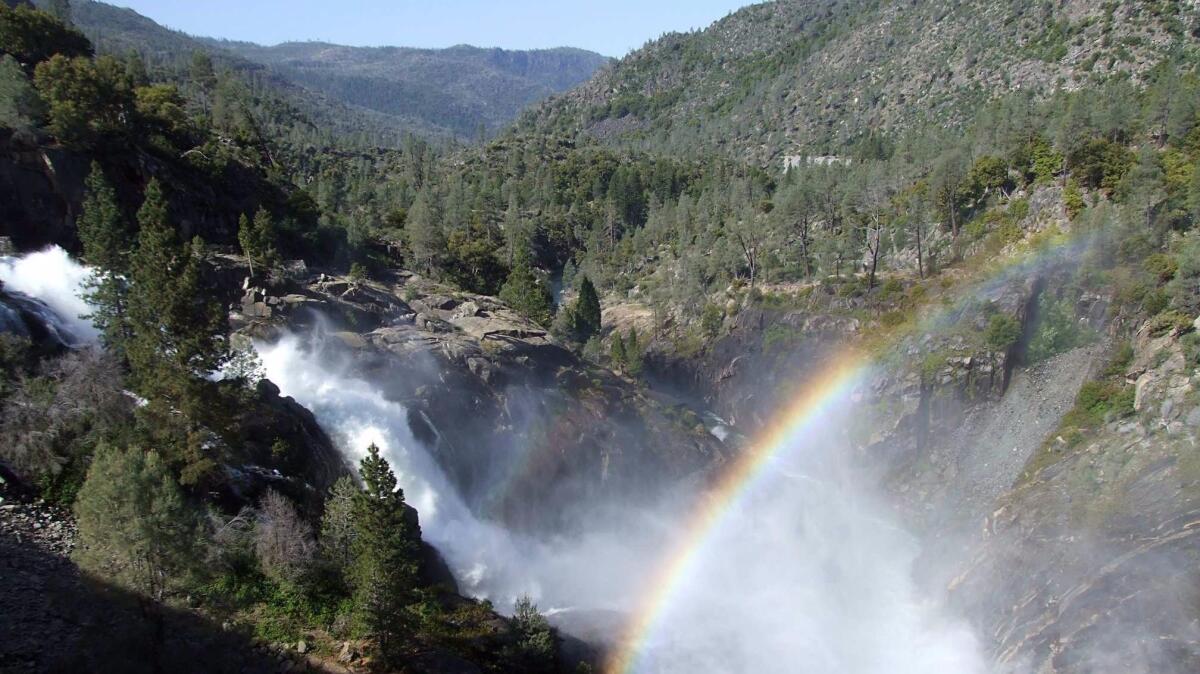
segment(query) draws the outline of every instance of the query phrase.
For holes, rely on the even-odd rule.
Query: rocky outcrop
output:
[[[997,661],[1039,672],[1193,672],[1200,669],[1200,627],[1196,619],[1196,587],[1200,586],[1200,462],[1196,454],[1200,439],[1200,371],[1194,339],[1176,332],[1154,335],[1145,325],[1134,339],[1134,359],[1124,374],[1128,385],[1136,387],[1136,414],[1131,418],[1112,420],[1074,446],[1052,438],[1025,476],[995,503],[964,572],[952,582],[953,595],[969,609],[995,643]]]
[[[231,315],[240,335],[269,340],[289,331],[319,335],[327,357],[345,359],[363,377],[381,386],[387,398],[404,406],[413,435],[430,449],[476,511],[515,527],[544,529],[565,526],[599,502],[635,498],[724,460],[721,442],[708,433],[697,414],[669,395],[653,395],[610,372],[581,360],[544,330],[493,298],[459,292],[403,271],[380,281],[358,281],[319,274],[282,280],[269,287],[248,287]]]

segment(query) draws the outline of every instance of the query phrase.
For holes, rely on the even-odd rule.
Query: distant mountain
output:
[[[680,155],[711,151],[761,162],[792,154],[837,154],[869,131],[910,129],[925,122],[953,127],[970,118],[981,104],[999,94],[1023,90],[1038,98],[1060,88],[1072,91],[1116,76],[1139,82],[1165,55],[1194,48],[1195,9],[1178,2],[992,2],[988,0],[780,0],[745,7],[701,31],[667,34],[599,72],[591,81],[526,116],[525,128],[568,133],[582,132],[606,143]]]
[[[571,48],[525,51],[490,49],[461,45],[443,49],[419,49],[395,47],[359,48],[316,42],[291,42],[269,47],[248,43],[211,40],[207,43],[252,61],[264,64],[288,79],[347,103],[386,114],[417,119],[461,137],[471,137],[481,126],[490,133],[512,122],[526,106],[585,81],[609,59],[596,53]]]
[[[100,2],[77,0],[73,4],[74,23],[104,52],[122,54],[131,50],[140,51],[150,64],[186,61],[195,50],[208,50],[219,65],[252,74],[258,81],[281,91],[318,126],[339,133],[367,133],[381,137],[381,143],[409,131],[428,138],[475,139],[481,126],[490,133],[512,122],[527,105],[583,82],[607,61],[606,57],[587,51],[567,48],[527,51],[515,51],[458,46],[445,49],[357,48],[318,43],[287,43],[273,47],[190,36],[164,27],[134,11]]]

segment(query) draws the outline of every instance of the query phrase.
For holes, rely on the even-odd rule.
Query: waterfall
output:
[[[919,547],[842,459],[842,445],[836,432],[820,432],[806,439],[795,456],[779,462],[766,479],[724,516],[729,521],[707,542],[676,596],[658,617],[663,627],[644,645],[649,653],[634,670],[670,674],[689,672],[785,672],[865,674],[983,673],[984,669],[973,634],[938,605],[923,598],[911,575]],[[492,598],[503,611],[517,595],[528,593],[568,624],[579,624],[571,615],[632,611],[652,588],[646,584],[669,551],[687,542],[681,538],[698,494],[675,494],[654,507],[627,508],[617,503],[597,514],[587,530],[547,539],[516,534],[473,513],[429,453],[409,432],[406,410],[320,348],[319,340],[291,336],[258,347],[268,377],[312,412],[350,458],[359,459],[370,442],[376,443],[393,467],[410,503],[420,512],[424,536],[442,552],[467,593]],[[847,420],[831,417],[822,424],[835,429]]]
[[[0,257],[0,285],[8,298],[0,294],[0,330],[30,336],[21,314],[33,316],[49,334],[50,338],[66,346],[76,346],[97,341],[98,333],[90,320],[83,317],[91,312],[83,297],[86,285],[91,276],[91,271],[70,258],[66,251],[56,245],[44,250],[22,256]]]
[[[597,513],[583,530],[541,537],[519,534],[477,515],[408,427],[406,409],[321,346],[319,327],[312,332],[256,345],[268,378],[310,410],[350,460],[361,458],[370,442],[377,444],[395,471],[409,502],[419,511],[424,537],[440,550],[466,593],[489,598],[504,612],[520,594],[531,594],[557,621],[572,615],[605,614],[610,637],[618,614],[626,616],[657,589],[650,581],[674,551],[691,548],[692,563],[674,578],[671,598],[656,608],[655,628],[645,635],[634,671],[676,674],[699,672],[839,674],[978,674],[987,670],[973,634],[945,608],[923,596],[911,574],[919,543],[899,527],[885,503],[844,458],[847,449],[837,430],[855,422],[849,407],[827,417],[785,457],[773,463],[763,478],[721,514],[723,523],[697,547],[686,536],[702,495],[684,486],[659,496],[654,506],[613,503]],[[81,315],[88,310],[79,293],[89,273],[58,248],[0,261],[5,292],[22,300],[0,305],[0,322],[9,326],[16,305],[42,307],[40,316],[72,339],[95,339],[95,331]]]

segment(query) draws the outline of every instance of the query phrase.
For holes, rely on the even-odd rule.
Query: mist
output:
[[[911,569],[920,549],[846,460],[840,430],[847,419],[839,413],[822,420],[803,446],[790,447],[722,518],[722,524],[696,551],[696,564],[669,601],[633,669],[640,672],[842,672],[850,674],[945,672],[968,674],[986,671],[978,642],[964,623],[918,592]],[[392,465],[409,502],[419,510],[424,537],[442,552],[466,593],[492,599],[503,612],[515,597],[528,594],[557,619],[577,627],[616,611],[628,618],[651,592],[656,573],[676,551],[689,544],[686,525],[704,496],[699,487],[670,489],[661,497],[637,505],[607,504],[575,531],[544,535],[517,534],[471,510],[472,494],[458,494],[432,455],[410,432],[404,407],[383,397],[381,388],[353,373],[352,363],[322,345],[319,336],[288,336],[274,343],[257,345],[268,378],[312,411],[349,460],[357,461],[373,441]]]
[[[384,396],[384,388],[358,374],[345,352],[325,347],[319,328],[304,335],[290,334],[274,342],[255,344],[268,378],[312,412],[352,464],[375,442],[392,466],[408,500],[419,512],[424,537],[442,553],[465,594],[491,599],[499,611],[509,612],[516,597],[529,595],[559,623],[615,644],[620,627],[656,589],[659,570],[682,550],[690,550],[694,560],[685,578],[678,578],[653,627],[641,642],[631,670],[664,674],[695,672],[781,672],[865,674],[980,673],[987,671],[979,643],[969,629],[934,598],[922,596],[912,573],[921,546],[901,528],[870,482],[851,463],[842,430],[852,421],[846,403],[815,423],[809,437],[784,450],[720,517],[718,526],[699,542],[689,538],[688,524],[705,497],[702,485],[675,485],[638,503],[603,503],[572,532],[517,533],[479,513],[467,504],[484,502],[480,495],[459,493],[433,455],[408,429],[406,408]],[[0,276],[6,288],[45,303],[65,327],[94,339],[81,293],[89,273],[59,248],[0,261]]]
[[[55,246],[22,256],[0,257],[0,283],[5,291],[17,293],[39,301],[53,313],[39,312],[46,321],[60,333],[66,334],[65,342],[94,342],[99,336],[90,319],[83,317],[90,313],[90,308],[83,298],[92,272],[86,267],[73,260],[62,247]]]

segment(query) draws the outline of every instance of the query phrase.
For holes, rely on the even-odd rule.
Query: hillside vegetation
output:
[[[607,144],[677,154],[715,152],[760,163],[777,163],[785,156],[850,155],[855,144],[871,133],[905,131],[929,124],[958,129],[970,122],[989,99],[1020,90],[1039,98],[1060,90],[1091,88],[1115,77],[1138,85],[1165,56],[1194,49],[1195,8],[1177,0],[1126,2],[1075,0],[1060,2],[903,2],[884,0],[768,1],[747,7],[698,32],[666,35],[607,68],[586,85],[536,108],[523,120],[522,128],[548,129],[594,137]]]
[[[587,80],[607,59],[592,52],[566,48],[528,51],[517,51],[460,46],[445,49],[361,48],[314,42],[287,43],[270,47],[238,42],[207,41],[212,46],[266,66],[283,77],[345,103],[419,124],[456,138],[469,139],[492,134],[512,122],[526,106]]]

